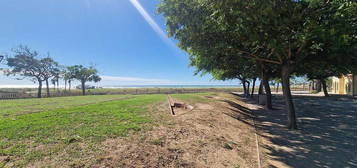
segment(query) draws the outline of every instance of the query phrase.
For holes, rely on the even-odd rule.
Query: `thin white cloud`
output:
[[[168,38],[166,34],[160,27],[156,22],[144,8],[138,0],[130,0],[130,1],[132,4],[138,11],[146,21],[159,36],[170,46],[174,48],[177,48],[175,44]]]

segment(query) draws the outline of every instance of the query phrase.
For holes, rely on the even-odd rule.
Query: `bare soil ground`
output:
[[[248,118],[244,123],[236,119],[240,117],[240,111],[230,104],[232,102],[238,103],[239,101],[234,96],[227,94],[221,94],[213,97],[206,97],[210,100],[206,102],[192,102],[193,109],[186,110],[181,110],[174,116],[171,115],[167,103],[162,103],[151,107],[159,122],[152,130],[144,133],[124,138],[108,139],[103,143],[107,152],[99,159],[98,164],[94,167],[213,167],[217,168],[224,167],[246,167],[257,168],[257,153],[255,143],[254,128],[250,126],[253,121]]]
[[[329,98],[319,97],[314,95],[310,96],[301,96],[295,95],[294,101],[297,109],[298,125],[299,129],[295,131],[287,130],[285,126],[287,121],[287,114],[284,109],[283,102],[281,95],[275,95],[274,100],[277,110],[268,111],[256,106],[245,108],[240,107],[241,111],[245,111],[253,113],[257,116],[261,145],[261,149],[263,154],[264,167],[297,167],[295,168],[309,167],[328,168],[357,167],[357,102],[356,98],[344,96],[333,96]],[[255,103],[250,100],[244,100],[249,103]]]

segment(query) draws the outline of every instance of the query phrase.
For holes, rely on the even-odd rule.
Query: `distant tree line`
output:
[[[43,83],[47,84],[46,85],[46,89],[47,97],[50,97],[50,87],[49,89],[50,82],[59,89],[59,80],[63,79],[65,83],[65,87],[64,90],[67,91],[67,83],[69,92],[71,88],[71,84],[73,80],[78,80],[81,84],[82,94],[85,95],[86,86],[86,82],[99,82],[101,79],[98,73],[97,69],[92,66],[86,67],[82,65],[66,66],[61,65],[51,57],[48,52],[44,57],[37,51],[33,50],[26,46],[20,45],[19,47],[12,49],[12,55],[5,58],[5,63],[9,68],[3,70],[4,74],[8,76],[15,76],[17,80],[29,79],[34,82],[38,84],[38,88],[37,97],[40,98],[42,97],[42,93]]]
[[[263,86],[267,95],[266,109],[272,109],[271,92],[269,81],[277,79],[281,82],[288,115],[288,128],[297,129],[295,110],[290,87],[290,76],[304,76],[310,79],[316,79],[322,82],[323,88],[327,97],[326,81],[327,77],[344,75],[356,72],[357,62],[357,2],[353,0],[338,0],[334,1],[322,0],[231,0],[227,1],[217,0],[162,0],[157,11],[165,16],[168,35],[178,40],[178,46],[190,54],[190,65],[196,67],[196,73],[211,73],[214,78],[223,80],[230,79],[240,79],[243,84],[245,95],[249,96],[249,85],[259,77],[263,85],[259,90],[261,94]]]

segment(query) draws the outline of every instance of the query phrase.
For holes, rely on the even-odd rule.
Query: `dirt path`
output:
[[[226,95],[211,97],[209,102],[192,104],[194,108],[186,113],[182,111],[175,116],[171,115],[168,109],[168,103],[163,103],[152,107],[160,122],[152,130],[142,134],[125,138],[111,139],[104,142],[107,152],[99,161],[97,167],[213,167],[217,168],[224,167],[246,167],[257,168],[257,157],[254,130],[249,114],[241,115],[242,112],[232,105],[232,101],[235,105],[237,100],[232,96],[225,94]],[[248,119],[243,122],[238,119]]]

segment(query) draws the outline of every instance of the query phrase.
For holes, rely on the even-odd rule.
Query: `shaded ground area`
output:
[[[259,132],[261,137],[261,147],[264,153],[265,167],[329,167],[333,168],[338,167],[357,167],[357,100],[351,97],[335,96],[328,98],[312,96],[295,96],[295,102],[297,113],[299,130],[295,131],[288,131],[285,126],[287,121],[287,114],[284,108],[282,98],[279,94],[274,96],[274,103],[279,110],[268,111],[264,110],[257,106],[252,105],[247,108],[248,105],[231,103],[232,106],[246,113],[253,113],[257,116]],[[255,103],[250,100],[245,100],[246,102]]]

